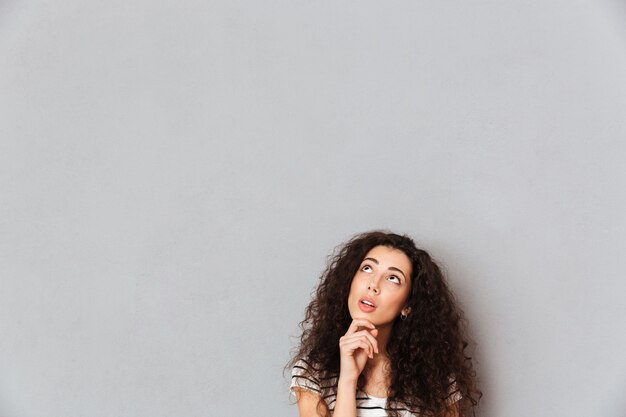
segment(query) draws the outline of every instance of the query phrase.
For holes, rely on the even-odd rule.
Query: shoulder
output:
[[[458,386],[455,378],[453,377],[449,377],[449,383],[448,396],[446,400],[446,402],[449,406],[455,403],[460,400],[463,396]]]
[[[313,416],[317,417],[321,415],[326,416],[330,415],[329,409],[332,410],[335,397],[334,389],[336,385],[336,378],[330,377],[324,372],[319,364],[314,363],[307,358],[302,358],[295,363],[292,369],[292,373],[290,389],[291,394],[295,397],[298,405],[300,416]]]
[[[328,406],[332,409],[336,394],[336,388],[338,379],[337,375],[325,371],[320,364],[315,363],[307,358],[300,358],[294,365],[292,369],[291,382],[290,389],[291,393],[295,395],[297,401],[299,396],[298,393],[306,392],[310,394],[315,394],[316,397],[322,397]]]
[[[298,390],[304,390],[311,391],[317,394],[321,394],[320,374],[321,376],[320,367],[313,363],[307,358],[300,358],[294,365],[292,369],[291,384],[290,389],[292,392]]]

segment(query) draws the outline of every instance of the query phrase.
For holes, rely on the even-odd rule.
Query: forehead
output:
[[[407,255],[401,250],[390,247],[380,245],[373,248],[366,254],[364,258],[373,258],[378,261],[380,266],[385,268],[390,267],[395,267],[401,269],[407,276],[411,276],[411,262]]]

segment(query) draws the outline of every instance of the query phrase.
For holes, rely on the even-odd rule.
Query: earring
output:
[[[408,315],[406,315],[403,313],[401,313],[400,318],[403,321],[407,319]]]

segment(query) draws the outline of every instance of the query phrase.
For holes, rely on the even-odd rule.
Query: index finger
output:
[[[351,333],[353,333],[357,331],[359,326],[366,327],[370,327],[368,328],[374,329],[376,328],[369,320],[361,318],[357,318],[352,320],[352,322],[349,327],[346,333],[346,334]]]

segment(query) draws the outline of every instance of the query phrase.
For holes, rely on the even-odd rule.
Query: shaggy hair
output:
[[[477,389],[470,355],[466,357],[465,350],[469,344],[465,335],[465,320],[450,290],[440,269],[427,252],[416,247],[412,239],[407,236],[377,230],[357,235],[343,245],[336,248],[320,278],[320,283],[300,325],[302,332],[299,346],[285,369],[291,369],[298,360],[307,358],[307,362],[317,364],[316,369],[307,372],[320,372],[326,376],[338,376],[340,369],[339,339],[345,334],[352,321],[347,304],[351,282],[365,256],[372,248],[381,245],[400,250],[406,254],[412,264],[411,289],[406,304],[412,309],[406,320],[395,319],[387,348],[390,364],[391,383],[388,394],[388,414],[397,417],[400,413],[395,408],[407,408],[417,415],[438,417],[446,415],[452,377],[462,397],[458,404],[460,417],[470,416],[483,393]],[[317,410],[321,410],[322,399],[336,392],[336,386],[323,388]],[[364,375],[360,375],[357,387],[361,390],[365,384]]]

